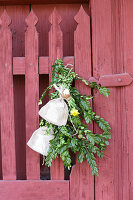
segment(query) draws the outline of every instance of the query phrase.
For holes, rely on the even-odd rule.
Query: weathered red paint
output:
[[[13,60],[13,75],[25,75],[25,57],[14,57]],[[39,74],[49,74],[49,68],[48,59],[50,58],[46,57],[41,57],[43,56],[39,57],[39,64],[38,62],[39,68]],[[66,56],[68,57],[64,57],[63,60],[63,61],[65,65],[70,64],[72,64],[74,67],[74,57],[72,56]]]
[[[2,151],[1,146],[1,145],[0,146],[0,181],[2,178],[2,154],[1,149]],[[4,10],[4,7],[0,7],[0,16],[1,16]],[[1,116],[2,115],[0,114],[0,137],[1,135]],[[0,144],[1,144],[1,139],[0,140]],[[1,107],[0,105],[0,109],[1,109]],[[0,111],[0,112],[1,113],[1,110]]]
[[[90,77],[91,75],[91,62],[90,33],[90,18],[84,10],[82,6],[81,7],[78,13],[75,17],[75,19],[78,24],[77,28],[74,34],[74,46],[75,66],[75,72],[85,79],[87,79],[89,75]],[[86,160],[84,160],[82,164],[75,163],[77,164],[72,169],[70,180],[70,199],[73,200],[93,200],[94,198],[94,179],[92,175],[88,164]],[[76,87],[81,93],[86,94],[91,94],[91,90],[80,81],[76,81]]]
[[[1,122],[1,139],[2,163],[2,167],[3,179],[6,180],[15,180],[16,178],[16,165],[15,144],[15,136],[14,115],[14,105],[13,86],[12,65],[12,35],[8,27],[11,22],[11,20],[8,15],[6,11],[4,11],[4,12],[0,19],[1,24],[0,35],[0,72],[1,76],[0,81],[0,102]]]
[[[26,143],[29,140],[33,132],[38,128],[39,124],[39,118],[38,113],[39,109],[38,105],[39,93],[39,86],[38,65],[38,34],[36,30],[35,26],[38,20],[36,16],[32,10],[26,19],[27,27],[28,25],[27,30],[25,36],[25,67],[26,65],[25,72],[25,96],[26,116]],[[39,154],[35,152],[32,150],[27,146],[26,151],[26,173],[27,179],[32,179],[37,180],[35,179],[40,179],[40,161]]]
[[[133,128],[133,92],[132,94],[133,86],[133,82],[131,85],[122,89],[122,93],[121,100],[123,97],[124,103],[124,108],[123,108],[122,119],[124,123],[124,129],[122,132],[122,165],[123,183],[122,187],[123,199],[133,199],[133,148],[133,134],[132,136]],[[124,71],[128,72],[133,78],[133,36],[132,38],[133,30],[133,20],[132,22],[133,15],[133,11],[132,13],[133,7],[133,2],[129,0],[124,0],[122,5],[122,3],[121,2],[122,9],[121,14],[122,12],[121,18],[122,16],[121,23],[121,32],[123,33],[123,37],[121,42],[123,42],[123,56],[124,60],[123,61]],[[123,21],[125,22],[123,25]]]
[[[119,74],[107,75],[100,76],[99,81],[99,82],[102,86],[111,87],[117,87],[130,85],[132,83],[133,79],[128,73],[123,73]]]
[[[63,57],[63,36],[59,25],[61,21],[61,18],[56,9],[55,7],[51,15],[50,16],[49,20],[51,24],[51,28],[49,34],[49,79],[51,79],[52,71],[51,67],[52,65],[55,61],[58,58],[62,59]],[[57,158],[59,159],[53,160],[52,165],[50,169],[51,175],[51,179],[54,180],[64,180],[64,168],[63,163],[61,159],[62,158]]]
[[[95,96],[94,107],[97,113],[104,117],[106,119],[108,119],[111,125],[111,132],[112,138],[110,144],[105,153],[104,158],[98,161],[99,173],[99,177],[96,177],[95,182],[95,199],[97,200],[101,199],[106,200],[106,199],[111,200],[120,200],[129,199],[129,191],[132,190],[130,186],[129,163],[128,140],[132,141],[132,137],[129,138],[127,119],[129,115],[127,111],[125,99],[127,99],[125,91],[129,86],[125,86],[127,87],[110,88],[111,95],[109,99],[105,99],[97,94]],[[112,1],[110,0],[106,1],[92,0],[91,3],[92,29],[92,44],[93,66],[93,76],[97,79],[101,76],[105,75],[126,73],[124,72],[130,73],[130,71],[126,70],[123,61],[125,50],[123,47],[123,40],[124,42],[123,33],[124,35],[123,28],[123,14],[125,14],[123,1]],[[100,130],[95,126],[95,132]]]
[[[17,179],[25,179],[26,175],[26,147],[25,143],[26,143],[25,122],[25,77],[23,76],[13,76],[14,96],[14,104],[15,124],[15,141],[16,161],[16,167]],[[10,29],[12,33],[12,52],[13,60],[18,56],[24,56],[25,54],[25,36],[26,26],[25,19],[27,16],[29,12],[29,7],[27,6],[6,6],[6,10],[11,19]],[[19,69],[19,73],[21,71],[21,67],[19,62],[17,69]],[[21,112],[21,116],[20,118],[20,114]]]
[[[32,181],[28,180],[30,181],[0,181],[0,198],[3,200],[10,200],[8,199],[17,200],[45,200],[43,199],[50,200],[54,200],[52,199],[59,200],[69,200],[69,181],[34,181],[36,180]]]
[[[0,42],[5,43],[0,46],[0,84],[0,89],[1,93],[0,98],[0,125],[2,157],[2,161],[0,161],[0,178],[7,179],[25,179],[27,174],[27,179],[39,179],[40,171],[39,155],[29,149],[25,155],[26,143],[26,139],[28,140],[32,133],[38,126],[38,113],[39,74],[41,74],[40,81],[40,95],[43,89],[48,85],[48,76],[43,74],[49,74],[51,65],[57,57],[63,58],[65,64],[69,63],[73,64],[76,72],[86,79],[93,77],[103,85],[110,87],[111,96],[107,100],[96,92],[93,104],[95,111],[109,121],[111,125],[112,138],[103,158],[98,160],[99,177],[93,178],[86,160],[81,164],[76,164],[72,169],[70,180],[70,196],[72,200],[89,200],[118,200],[133,199],[133,193],[132,184],[133,180],[133,174],[132,170],[133,166],[133,153],[132,148],[133,144],[132,133],[133,106],[132,83],[133,72],[132,68],[133,62],[133,42],[132,38],[133,32],[133,4],[131,0],[118,0],[114,1],[110,0],[90,0],[90,18],[84,11],[82,7],[79,12],[80,4],[62,5],[31,5],[39,20],[36,26],[39,33],[39,39],[35,27],[36,16],[31,12],[31,20],[27,29],[25,41],[24,40],[24,34],[26,27],[25,19],[29,12],[29,6],[5,6],[6,10],[12,21],[12,25],[3,28],[8,32],[4,34],[5,39],[0,38]],[[0,181],[0,192],[4,200],[11,198],[21,199],[21,194],[26,199],[39,199],[46,197],[48,200],[52,198],[56,199],[69,198],[69,182],[64,184],[64,181],[51,182],[47,181],[4,181]],[[64,168],[61,159],[54,161],[51,170],[51,178],[57,180],[64,179]],[[80,82],[76,82],[76,87],[83,93],[90,93],[90,90]],[[10,62],[8,73],[4,67],[6,59]],[[11,52],[11,35],[9,28],[11,29],[13,36],[13,52]],[[101,132],[94,124],[94,132]],[[8,153],[5,153],[6,146],[10,146]],[[88,13],[88,5],[82,5]],[[51,13],[51,25],[47,19]],[[76,27],[78,23],[74,38],[73,33]],[[10,55],[7,50],[7,45],[10,49]],[[13,55],[13,65],[11,59],[11,55]],[[27,129],[25,136],[25,122]],[[14,113],[15,115],[15,129],[14,126]],[[8,132],[3,127],[8,127]],[[15,195],[16,187],[19,188]],[[29,67],[32,61],[33,67]],[[26,81],[24,86],[24,74]],[[12,137],[8,137],[9,131]],[[51,191],[55,193],[51,197]],[[91,17],[91,30],[90,27],[90,19]],[[14,85],[14,96],[13,93],[13,83]],[[4,10],[0,7],[0,12]],[[26,119],[25,116],[25,107],[26,109]],[[23,75],[21,78],[17,75]],[[54,6],[56,9],[53,13]],[[45,103],[48,98],[46,96]],[[24,96],[26,101],[24,103]]]
[[[12,5],[16,4],[14,5],[18,4],[16,5],[20,4],[18,5],[22,4],[20,5],[29,4],[27,5],[32,4],[56,4],[54,3],[61,4],[69,4],[74,3],[72,4],[79,3],[77,4],[84,3],[89,3],[89,0],[64,0],[66,1],[57,0],[56,2],[53,0],[47,1],[49,0],[18,0],[20,1],[16,0],[5,0],[7,1],[3,0],[0,0],[0,5]]]
[[[117,92],[115,87],[114,89],[110,89],[111,94],[110,98],[106,99],[97,93],[95,93],[94,107],[96,112],[103,117],[108,120],[111,126],[111,132],[112,138],[110,142],[110,145],[106,151],[103,159],[98,161],[99,177],[95,177],[95,199],[98,200],[100,199],[105,200],[116,200],[115,193],[115,188],[114,183],[117,179],[114,180],[116,169],[115,160],[114,156],[116,155],[119,156],[117,152],[115,152],[114,147],[114,140],[116,140],[116,136],[118,133],[116,129],[118,125],[116,121],[117,116],[117,111],[115,110],[117,99],[115,99],[116,92]],[[113,50],[113,46],[111,25],[111,1],[100,1],[96,0],[96,1],[92,0],[91,3],[92,28],[92,43],[93,65],[93,75],[97,80],[102,75],[109,74],[116,73],[113,71],[114,67],[112,63],[113,55],[112,56]],[[95,133],[100,131],[95,124],[94,129]]]
[[[103,75],[99,77],[99,79],[94,78],[96,77],[89,77],[88,81],[91,82],[98,82],[96,83],[102,85],[100,86],[111,87],[119,87],[130,85],[132,83],[133,79],[130,75],[131,74],[125,73],[121,73],[119,74]]]

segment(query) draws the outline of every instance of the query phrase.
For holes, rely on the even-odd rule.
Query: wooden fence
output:
[[[17,181],[10,182],[6,182],[6,180],[17,180],[17,172],[16,167],[18,163],[26,157],[26,180],[40,180],[40,155],[31,150],[26,144],[22,148],[24,151],[22,157],[16,159],[17,152],[16,151],[16,145],[15,134],[20,134],[15,131],[15,111],[13,83],[13,75],[25,75],[25,116],[26,142],[28,141],[34,131],[38,128],[39,122],[38,112],[39,110],[38,104],[39,96],[39,74],[49,74],[49,80],[51,77],[51,66],[57,58],[62,58],[65,64],[69,63],[73,64],[75,72],[80,72],[79,66],[82,66],[83,70],[81,74],[87,79],[91,75],[91,71],[86,69],[91,69],[91,61],[90,44],[90,21],[89,17],[85,12],[82,6],[75,18],[78,26],[75,32],[74,49],[75,53],[75,57],[63,57],[63,35],[59,25],[62,20],[56,9],[54,9],[49,19],[51,26],[49,33],[49,57],[39,57],[38,50],[38,37],[39,37],[36,26],[38,19],[32,9],[25,21],[27,25],[27,29],[25,33],[25,57],[12,57],[12,34],[9,27],[11,20],[6,11],[4,11],[1,17],[0,42],[0,90],[1,94],[0,109],[1,117],[0,115],[1,123],[1,164],[0,166],[1,176],[3,180],[1,190],[4,199],[8,198],[8,196],[13,194],[11,187],[15,188],[18,184],[21,189],[21,184]],[[51,180],[64,180],[64,168],[61,158],[54,160],[50,170]],[[86,173],[89,177],[89,171],[88,164],[85,162],[82,166],[78,165],[73,171],[74,171],[71,175],[71,182],[74,182],[75,172],[77,173],[76,178],[77,180],[79,166],[87,171],[83,176],[86,180]],[[62,189],[65,194],[64,199],[68,198],[68,181],[64,181],[67,185]],[[85,182],[82,187],[87,191],[88,186]],[[24,190],[25,186],[22,186],[22,190],[18,191],[18,196]],[[32,195],[27,197],[25,198],[32,198]],[[77,85],[83,91],[86,88],[81,88]],[[19,118],[21,121],[21,112]],[[42,190],[45,184],[42,184]],[[83,32],[84,27],[86,27],[85,31]],[[87,88],[85,92],[89,92]],[[75,183],[71,184],[75,187]],[[75,199],[74,195],[71,199]],[[13,197],[14,199],[20,196]],[[78,197],[78,191],[77,193],[77,199]],[[23,149],[26,148],[26,151]]]
[[[130,0],[120,0],[115,3],[111,0],[105,1],[91,0],[90,9],[90,17],[85,11],[82,5],[74,18],[77,24],[77,28],[74,32],[74,56],[63,57],[63,34],[60,26],[62,19],[55,7],[52,11],[49,20],[51,25],[48,38],[49,56],[39,56],[39,35],[36,29],[38,18],[32,9],[25,21],[27,27],[25,34],[25,57],[13,57],[12,34],[10,30],[11,20],[7,11],[2,9],[3,14],[0,19],[0,137],[0,142],[1,146],[0,151],[0,192],[2,200],[12,199],[17,200],[43,199],[42,195],[48,200],[54,199],[59,200],[63,199],[80,200],[131,200],[133,196],[132,182],[133,178],[132,171],[133,164],[132,159],[132,148],[133,108],[132,104],[133,98],[132,91],[133,69],[132,71],[133,55],[133,45],[132,36],[133,30],[128,28],[133,26],[133,16],[132,11],[133,5]],[[32,134],[39,126],[38,110],[39,88],[39,75],[47,75],[43,77],[44,89],[48,83],[48,76],[50,81],[51,75],[51,65],[57,58],[62,58],[65,64],[69,63],[73,64],[73,70],[87,80],[93,76],[92,81],[96,79],[103,85],[110,87],[111,97],[105,100],[95,92],[95,99],[92,104],[96,112],[101,115],[110,122],[112,130],[112,139],[103,159],[98,161],[99,177],[93,177],[86,161],[81,164],[77,163],[72,168],[70,176],[70,180],[64,180],[64,168],[61,159],[56,159],[52,164],[50,171],[51,180],[47,181],[40,181],[40,155],[30,149],[26,144]],[[80,92],[89,94],[91,92],[88,87],[77,81],[76,86]],[[14,85],[14,79],[18,77],[17,81],[22,80],[24,84],[23,92],[19,86],[21,85]],[[15,94],[14,90],[19,93],[19,102],[15,102]],[[21,120],[22,115],[24,119],[23,124],[15,122]],[[95,125],[91,126],[94,131],[99,131]],[[22,104],[22,108],[18,110],[17,103]],[[19,132],[20,128],[22,132]]]

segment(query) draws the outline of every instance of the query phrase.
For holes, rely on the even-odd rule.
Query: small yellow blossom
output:
[[[77,109],[74,108],[70,111],[71,115],[76,116],[80,114]]]

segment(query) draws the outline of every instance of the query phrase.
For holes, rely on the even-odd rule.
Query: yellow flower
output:
[[[74,108],[70,111],[71,115],[76,116],[80,114],[77,109]]]

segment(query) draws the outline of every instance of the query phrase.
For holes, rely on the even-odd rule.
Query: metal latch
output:
[[[95,79],[94,77],[90,77],[88,81],[94,82],[98,82],[96,83],[102,85],[100,86],[113,87],[117,87],[130,85],[132,83],[133,79],[128,73],[120,73],[122,74],[118,74],[106,75],[100,76],[99,80]]]

